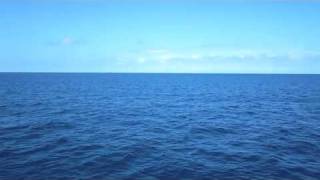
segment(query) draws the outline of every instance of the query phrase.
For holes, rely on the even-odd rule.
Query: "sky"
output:
[[[316,74],[320,73],[320,1],[313,0],[183,0],[59,0],[0,0],[0,72],[136,72],[169,73],[289,73]]]

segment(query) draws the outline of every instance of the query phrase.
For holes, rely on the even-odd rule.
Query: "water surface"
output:
[[[229,75],[197,74],[85,74],[1,73],[0,78],[0,179],[160,179],[241,179],[285,180],[316,179],[320,178],[320,75]]]

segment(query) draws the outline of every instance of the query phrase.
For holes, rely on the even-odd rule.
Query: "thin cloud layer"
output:
[[[177,51],[166,49],[150,49],[142,52],[130,53],[124,53],[116,59],[126,59],[130,60],[134,59],[140,63],[153,62],[166,63],[177,60],[182,61],[190,61],[213,60],[232,60],[236,59],[241,60],[247,60],[249,61],[254,59],[262,61],[266,60],[275,59],[298,60],[320,58],[320,51],[286,51],[278,52],[270,50],[263,50],[241,49],[224,49],[216,50],[218,49],[205,50],[201,50]]]
[[[68,46],[77,45],[81,44],[80,41],[73,38],[69,36],[66,36],[60,39],[61,40],[52,41],[47,44],[50,46]]]

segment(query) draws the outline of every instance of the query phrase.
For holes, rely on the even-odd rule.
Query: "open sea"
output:
[[[0,180],[26,179],[31,180],[79,179],[112,180],[124,179],[159,180],[191,180],[195,179],[226,180],[318,180],[320,176],[320,75],[245,75],[235,74],[231,75],[221,74],[147,74],[33,73],[0,73]]]

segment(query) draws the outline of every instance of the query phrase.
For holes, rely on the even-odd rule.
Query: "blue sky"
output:
[[[224,1],[214,0],[105,0],[1,0],[0,5],[0,71],[5,72],[139,72],[173,72],[204,73],[320,73],[320,1],[314,0],[231,0]]]

